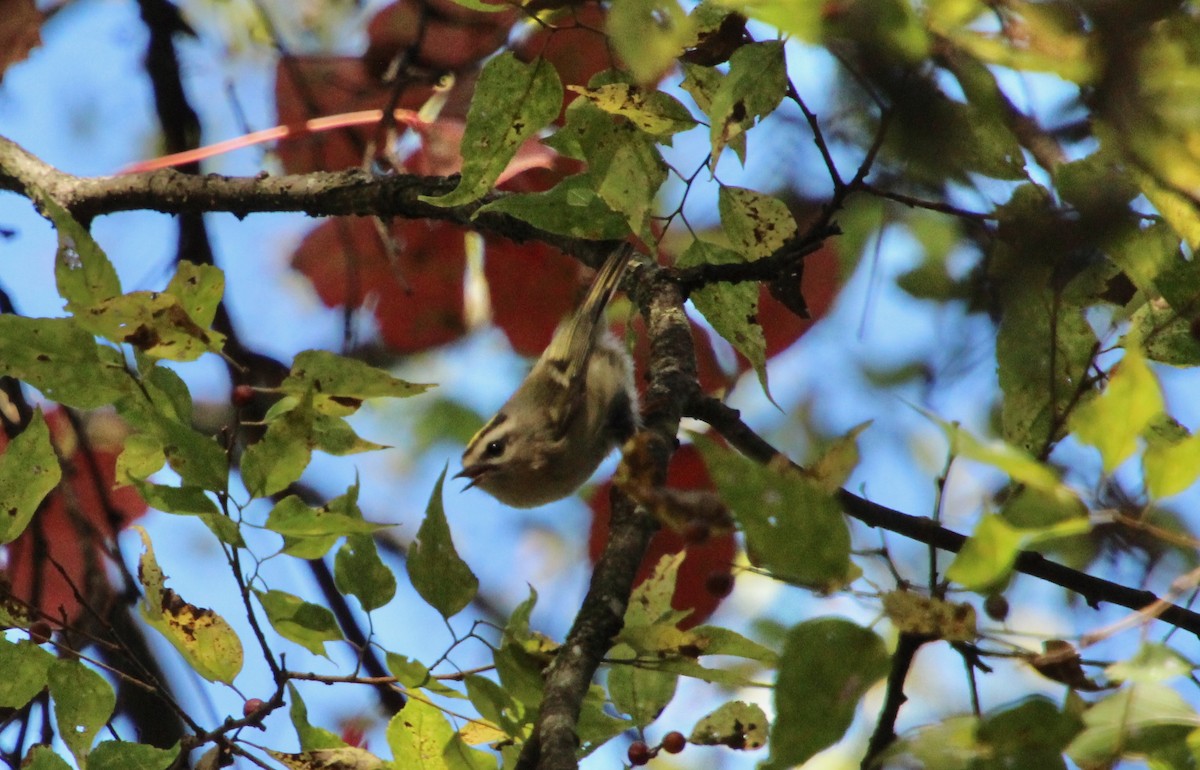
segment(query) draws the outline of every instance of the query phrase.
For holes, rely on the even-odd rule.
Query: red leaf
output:
[[[362,218],[336,218],[322,223],[306,237],[293,256],[292,266],[308,278],[327,307],[348,304],[356,308],[371,300],[384,342],[399,352],[416,352],[452,342],[464,334],[463,281],[465,266],[464,230],[450,224],[420,220],[398,220],[389,229],[398,251],[393,265],[371,220]]]
[[[368,46],[364,59],[373,74],[378,76],[385,72],[397,55],[403,55],[408,65],[421,67],[437,72],[448,71],[458,73],[473,69],[486,57],[495,51],[506,41],[511,27],[518,17],[515,10],[490,13],[468,9],[451,2],[438,2],[434,0],[400,0],[378,11],[367,26]]]
[[[41,44],[40,27],[43,20],[42,14],[37,11],[33,0],[0,0],[0,82],[9,67],[27,58],[32,49]]]
[[[733,532],[714,536],[702,543],[688,543],[681,534],[664,528],[655,533],[635,579],[636,586],[647,578],[663,555],[687,551],[679,571],[671,606],[677,610],[692,610],[692,614],[678,624],[680,628],[686,630],[702,623],[709,618],[724,598],[709,591],[707,585],[709,576],[714,573],[729,574],[736,552],[736,545]],[[686,444],[675,453],[668,469],[667,486],[679,489],[714,489],[706,468],[696,448]],[[593,515],[589,539],[589,555],[594,563],[607,543],[610,517],[609,496],[610,482],[606,482],[595,491],[589,502]]]
[[[389,105],[392,87],[379,81],[360,57],[300,56],[281,60],[276,69],[275,96],[278,123],[298,129],[309,119],[369,110],[382,110]],[[373,140],[377,159],[386,149],[386,136],[381,124],[370,126],[345,127],[318,133],[301,133],[278,143],[277,152],[286,171],[293,173],[362,167],[368,144]],[[460,119],[465,117],[475,82],[474,75],[464,75],[456,81],[439,115],[443,119]],[[418,83],[404,88],[394,108],[416,110],[426,103],[435,91],[431,85]],[[457,138],[453,148],[457,154]]]
[[[540,55],[555,66],[563,85],[586,85],[595,74],[616,66],[619,62],[611,52],[604,33],[605,13],[598,3],[588,2],[574,7],[574,17],[564,19],[539,31],[524,41],[515,52],[523,61],[531,61]],[[564,93],[563,111],[558,120],[578,94],[569,90]]]
[[[89,435],[89,457],[62,410],[54,408],[45,412],[52,438],[63,462],[63,482],[45,501],[24,533],[7,546],[6,574],[11,582],[14,597],[33,604],[56,619],[64,611],[69,622],[82,611],[71,585],[88,597],[96,579],[106,580],[104,544],[147,511],[147,505],[130,486],[113,489],[116,462],[124,429],[116,418],[101,416],[93,419],[112,421],[112,436]],[[65,578],[53,564],[58,564],[70,579]],[[8,443],[0,433],[0,447]]]
[[[520,244],[495,236],[488,238],[485,267],[494,321],[505,333],[515,351],[526,356],[539,356],[549,342],[561,319],[574,309],[581,294],[580,264],[554,248],[535,242]]]

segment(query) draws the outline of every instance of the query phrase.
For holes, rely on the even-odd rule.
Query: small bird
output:
[[[625,244],[606,259],[578,310],[559,325],[550,343],[514,394],[469,442],[462,456],[463,470],[454,477],[470,479],[465,489],[477,486],[505,504],[521,509],[538,506],[569,496],[587,480],[611,450],[635,433],[638,421],[632,362],[628,353],[603,322],[605,309],[618,286],[634,249]]]

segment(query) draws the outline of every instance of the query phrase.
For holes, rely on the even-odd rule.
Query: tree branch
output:
[[[572,770],[577,767],[578,736],[577,725],[582,703],[601,660],[621,628],[635,577],[657,524],[653,517],[614,488],[609,540],[595,568],[586,598],[562,647],[547,672],[541,709],[534,733],[524,746],[516,767],[526,770]],[[667,271],[647,262],[635,267],[635,298],[646,317],[651,348],[648,390],[643,411],[645,430],[632,440],[644,443],[653,467],[646,469],[657,483],[663,483],[686,398],[680,397],[696,391],[696,365],[690,328],[683,306],[684,296],[679,286],[667,278]]]
[[[885,700],[874,731],[869,740],[867,750],[860,765],[861,770],[869,770],[874,767],[878,757],[896,738],[895,725],[901,706],[908,700],[904,692],[904,685],[916,654],[920,648],[930,638],[904,632],[899,635],[897,647],[892,656],[892,665],[888,676]]]
[[[476,214],[482,206],[508,194],[495,192],[467,205],[444,208],[419,200],[423,196],[435,196],[450,192],[457,184],[458,176],[437,177],[402,174],[379,176],[358,170],[274,176],[232,177],[211,174],[199,177],[169,169],[120,176],[80,177],[58,170],[4,137],[0,137],[0,188],[25,194],[29,185],[37,185],[84,223],[100,215],[139,210],[176,214],[188,212],[228,212],[240,217],[263,212],[303,212],[315,217],[348,215],[440,220],[492,232],[518,242],[538,240],[577,257],[589,265],[598,266],[616,244],[548,233],[507,215],[495,213]]]
[[[1021,550],[1014,566],[1018,572],[1047,581],[1080,595],[1094,609],[1103,601],[1137,611],[1158,603],[1153,616],[1171,625],[1200,636],[1200,614],[1174,604],[1162,602],[1152,591],[1140,590],[1099,578],[1054,562],[1035,552]],[[878,527],[945,551],[957,553],[966,541],[966,536],[940,526],[927,518],[906,514],[868,500],[842,489],[836,495],[846,513],[872,527]],[[689,404],[687,415],[702,420],[710,425],[736,448],[751,458],[765,463],[782,454],[742,422],[737,411],[712,398],[702,398]]]

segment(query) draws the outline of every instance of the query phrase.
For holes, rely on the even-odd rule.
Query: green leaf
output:
[[[1038,542],[1087,533],[1091,525],[1085,517],[1074,517],[1046,527],[1035,529],[1018,529],[1009,524],[1002,516],[985,515],[947,569],[946,578],[970,590],[987,593],[1007,581],[1020,551]]]
[[[52,654],[28,640],[13,642],[0,635],[0,670],[6,673],[0,680],[0,708],[13,709],[21,709],[48,684],[48,670],[56,660]]]
[[[1069,425],[1076,438],[1082,442],[1096,447],[1100,450],[1104,471],[1110,474],[1136,451],[1138,437],[1164,409],[1164,401],[1159,383],[1137,346],[1127,338],[1124,356],[1110,377],[1106,388],[1100,396],[1084,404],[1073,413]]]
[[[781,32],[806,42],[814,43],[820,41],[822,5],[818,3],[800,2],[793,0],[714,0],[720,6],[732,9],[746,16],[776,28]]]
[[[384,445],[362,439],[354,430],[345,419],[320,413],[314,415],[312,430],[312,438],[315,448],[335,456],[344,456],[388,448]]]
[[[1157,223],[1147,228],[1130,227],[1114,235],[1106,244],[1107,255],[1122,271],[1139,290],[1151,297],[1157,294],[1156,284],[1162,274],[1173,266],[1180,255],[1180,239],[1165,223]]]
[[[134,481],[140,496],[153,508],[170,513],[184,515],[221,515],[215,503],[202,488],[194,487],[174,487]]]
[[[148,356],[178,361],[194,361],[206,352],[221,353],[224,343],[224,335],[198,325],[191,317],[175,295],[165,292],[138,291],[110,298],[79,311],[75,318],[83,328],[94,334],[118,343],[127,343]]]
[[[1151,444],[1147,447],[1143,456],[1143,467],[1146,490],[1152,500],[1157,500],[1177,494],[1191,487],[1200,476],[1200,434],[1195,434],[1177,442],[1166,444]]]
[[[874,632],[839,618],[823,618],[798,624],[788,634],[781,659],[775,690],[776,721],[770,733],[771,753],[763,768],[775,770],[802,764],[818,752],[838,741],[851,724],[859,700],[872,685],[887,674],[890,660],[883,642]]]
[[[0,318],[0,373],[19,379],[40,390],[46,397],[68,406],[84,409],[92,409],[113,403],[133,390],[133,382],[126,372],[123,359],[118,351],[97,345],[92,336],[72,318],[32,318],[3,314]]]
[[[339,748],[348,745],[338,735],[324,728],[314,726],[308,721],[307,707],[294,683],[288,682],[287,686],[291,703],[289,711],[291,720],[297,734],[301,750],[307,752],[323,749]]]
[[[1136,167],[1130,167],[1125,170],[1171,227],[1194,251],[1200,248],[1200,212],[1197,208],[1193,198],[1160,183],[1154,175],[1145,172]]]
[[[58,239],[58,246],[55,263],[55,274],[59,293],[66,301],[66,307],[69,312],[77,313],[102,301],[121,294],[120,280],[110,261],[88,231],[67,211],[41,189],[28,188],[31,194],[54,224]]]
[[[540,57],[527,64],[522,62],[511,52],[505,52],[487,61],[480,75],[468,113],[461,149],[463,163],[460,181],[454,191],[442,196],[419,196],[422,201],[444,207],[456,206],[475,201],[490,190],[522,144],[557,117],[562,107],[563,91],[555,67]]]
[[[341,496],[319,508],[310,507],[297,495],[289,495],[278,502],[270,512],[265,527],[269,530],[288,537],[299,538],[332,536],[337,537],[359,534],[371,534],[391,525],[368,522],[363,518],[356,504],[357,488],[353,488],[349,496]]]
[[[655,140],[623,120],[617,120],[585,100],[576,100],[567,111],[566,125],[548,143],[561,151],[565,147],[577,147],[588,166],[588,174],[584,178],[590,182],[598,198],[610,209],[623,215],[630,229],[649,243],[657,242],[656,236],[649,224],[657,192],[667,177],[667,170]]]
[[[684,551],[664,554],[654,566],[650,574],[635,587],[631,595],[624,619],[624,631],[664,624],[674,627],[675,623],[686,617],[686,613],[673,609],[672,603],[677,581],[679,568],[686,555]]]
[[[607,685],[609,695],[618,712],[629,715],[635,727],[642,728],[654,721],[674,696],[678,679],[677,674],[642,667],[635,663],[622,663],[620,659],[630,657],[633,651],[626,647],[630,656],[615,648],[608,653],[614,661],[609,671]]]
[[[1071,82],[1086,84],[1096,76],[1098,68],[1095,52],[1087,37],[1070,21],[1072,15],[1055,8],[1043,10],[1037,3],[1023,3],[1011,9],[1020,13],[1009,22],[1021,26],[1022,38],[1019,43],[1005,35],[979,31],[968,26],[970,20],[964,19],[959,24],[943,21],[934,26],[935,30],[945,34],[966,52],[986,63],[1026,72],[1049,72]],[[970,3],[977,9],[980,4]],[[952,24],[956,29],[947,29]]]
[[[593,683],[589,688],[581,706],[576,731],[579,742],[579,752],[581,757],[585,757],[613,738],[633,728],[633,724],[630,720],[611,716],[606,709],[608,705],[604,689]]]
[[[224,492],[228,483],[229,461],[226,452],[213,437],[199,433],[189,423],[166,417],[141,398],[131,397],[121,401],[117,407],[119,414],[135,428],[145,433],[146,437],[131,437],[127,444],[134,441],[139,455],[124,464],[125,471],[135,478],[143,478],[157,468],[151,469],[156,457],[155,442],[159,446],[171,468],[180,475],[184,485],[216,492]]]
[[[987,266],[1002,310],[996,348],[999,382],[1003,395],[1001,422],[1003,439],[1039,458],[1062,437],[1068,412],[1079,403],[1079,383],[1086,381],[1096,347],[1096,336],[1085,315],[1083,291],[1093,274],[1059,262],[1067,259],[1060,245],[1049,236],[1065,227],[1055,216],[1047,191],[1032,185],[1022,185],[1000,212],[1004,239],[994,247]],[[1075,269],[1076,278],[1068,281],[1063,277]]]
[[[444,467],[427,505],[425,518],[409,551],[407,565],[408,575],[414,588],[422,598],[446,618],[453,616],[469,604],[478,591],[478,580],[455,550],[442,503],[442,490],[446,472]]]
[[[340,641],[344,638],[332,612],[325,607],[307,602],[292,594],[278,590],[254,590],[274,630],[285,638],[300,645],[315,655],[325,656],[324,644],[331,641]]]
[[[698,745],[722,745],[741,750],[757,750],[766,744],[768,735],[769,723],[765,714],[759,706],[739,701],[731,701],[723,705],[697,722],[689,738],[689,742]]]
[[[336,554],[334,568],[335,585],[341,593],[353,595],[358,599],[364,611],[369,612],[385,605],[395,596],[396,580],[392,572],[380,559],[374,539],[369,534],[350,535]]]
[[[691,129],[697,124],[688,111],[676,98],[657,90],[643,89],[633,84],[616,82],[605,84],[595,88],[586,88],[579,86],[568,86],[568,90],[576,92],[608,114],[624,117],[640,130],[659,140],[668,140],[673,134]]]
[[[124,741],[103,741],[95,747],[88,759],[89,770],[167,770],[174,762],[180,753],[178,744],[170,749],[162,749],[149,745]]]
[[[186,261],[179,261],[177,265],[176,272],[164,290],[168,293],[174,295],[195,324],[204,328],[210,328],[214,320],[218,306],[224,294],[225,283],[223,271],[213,265],[199,265]]]
[[[491,13],[500,12],[509,10],[510,6],[506,3],[488,2],[485,0],[453,0],[454,3],[468,9]]]
[[[57,486],[62,476],[58,458],[50,439],[49,428],[39,407],[23,431],[9,442],[0,458],[0,517],[0,544],[12,542],[25,530],[41,503]]]
[[[790,469],[768,468],[707,441],[696,441],[724,502],[728,504],[744,533],[751,563],[768,571],[776,578],[826,591],[842,586],[852,577],[849,530],[837,502],[815,482]]]
[[[116,697],[113,688],[103,677],[77,660],[71,659],[58,659],[50,666],[48,672],[48,682],[50,694],[54,701],[54,713],[58,735],[67,745],[79,766],[86,769],[88,752],[99,730],[109,719],[115,707]]]
[[[132,479],[131,483],[150,507],[170,514],[193,516],[199,518],[211,532],[223,542],[236,547],[246,547],[240,531],[238,522],[219,512],[215,504],[202,489],[195,487],[174,487],[149,483]]]
[[[752,127],[757,119],[764,117],[774,111],[781,101],[788,87],[783,41],[768,41],[743,45],[732,54],[729,61],[729,73],[720,83],[709,108],[710,126],[710,137],[714,167],[726,145]],[[745,164],[745,151],[738,153]]]
[[[393,766],[399,768],[420,768],[424,770],[472,770],[476,768],[495,768],[495,762],[484,754],[467,746],[442,713],[436,707],[411,697],[402,710],[391,719],[386,732],[388,743],[393,753]]]
[[[744,188],[725,186],[720,188],[718,205],[724,229],[732,244],[749,262],[772,254],[792,238],[797,231],[797,225],[786,205],[777,198]]]
[[[297,753],[290,753],[264,749],[266,753],[282,765],[299,770],[385,770],[389,765],[381,758],[364,749],[354,746],[345,745],[340,747],[314,750]]]
[[[146,483],[145,480],[162,468],[166,462],[166,457],[162,443],[154,437],[143,433],[136,433],[126,437],[116,464],[115,479],[118,484],[131,484]],[[156,485],[146,484],[152,487]]]
[[[21,765],[22,770],[71,770],[71,766],[48,746],[41,744],[32,747]]]
[[[766,365],[766,339],[757,319],[759,296],[759,285],[753,281],[735,284],[712,284],[692,291],[689,299],[718,333],[749,361],[757,374],[765,394],[770,398]],[[742,255],[696,238],[679,258],[677,264],[682,267],[704,264],[724,264],[744,262]]]
[[[429,389],[432,385],[406,382],[364,362],[322,350],[307,350],[298,354],[295,358],[288,376],[279,387],[284,394],[300,397],[311,391],[313,407],[318,413],[336,416],[344,416],[354,413],[364,400],[372,398],[404,398],[420,394]]]
[[[695,645],[699,648],[701,655],[724,655],[735,656],[757,661],[771,667],[777,665],[778,655],[771,649],[727,628],[716,626],[699,626],[691,630]]]
[[[629,227],[626,218],[609,207],[596,191],[597,183],[591,175],[585,173],[567,177],[549,190],[543,192],[507,195],[481,207],[476,215],[494,212],[506,214],[530,224],[539,229],[575,238],[598,240],[616,240],[628,235]]]
[[[1116,662],[1106,668],[1105,672],[1110,680],[1135,683],[1136,684],[1166,681],[1175,678],[1189,676],[1195,668],[1194,664],[1172,648],[1159,644],[1143,642],[1134,656],[1126,660]]]
[[[978,726],[978,738],[989,760],[980,763],[980,770],[1003,770],[1007,768],[1036,768],[1048,770],[1065,770],[1066,766],[1061,754],[1081,726],[1074,716],[1063,712],[1046,698],[1032,697],[1014,707],[990,716]]]
[[[141,617],[172,644],[196,672],[207,680],[231,684],[241,670],[244,657],[242,645],[236,633],[227,621],[210,609],[190,604],[171,589],[165,587],[165,577],[157,563],[149,536],[143,528],[135,527],[141,537],[145,549],[139,561],[138,576],[145,592],[140,608]]]
[[[495,654],[494,661],[501,686],[522,708],[530,721],[536,713],[541,703],[544,683],[543,678],[543,669],[546,664],[545,658],[533,655],[517,644],[509,643],[503,645],[500,651]]]
[[[1068,516],[1086,516],[1086,508],[1075,491],[1062,482],[1056,469],[1031,457],[1028,453],[1001,440],[982,441],[958,425],[941,420],[931,414],[925,413],[943,428],[949,443],[951,456],[968,459],[993,467],[1007,474],[1012,481],[1024,488],[1007,500],[1006,505],[1014,504],[1021,495],[1028,495],[1034,501],[1041,505],[1043,511],[1066,512]],[[1039,521],[1037,527],[1058,521]]]
[[[416,688],[423,687],[431,681],[431,675],[427,667],[419,661],[411,659],[406,656],[388,652],[386,656],[386,661],[388,669],[401,685],[407,688]]]
[[[947,770],[951,768],[978,767],[974,763],[992,755],[988,747],[980,745],[977,734],[980,720],[973,716],[944,717],[941,721],[911,731],[891,744],[879,758],[882,767],[909,766],[939,770]]]
[[[606,18],[606,30],[617,55],[628,67],[637,83],[647,85],[656,81],[674,65],[677,58],[695,38],[694,20],[689,18],[676,0],[614,0]]]
[[[251,494],[257,497],[267,497],[281,491],[298,480],[310,462],[314,443],[313,430],[315,415],[312,398],[306,395],[294,408],[275,418],[270,420],[266,432],[260,440],[247,448],[242,457],[241,468],[243,480]]]
[[[464,680],[470,702],[484,719],[498,726],[513,738],[522,735],[522,726],[527,723],[527,712],[520,702],[515,700],[506,690],[493,680],[477,675],[469,675]]]
[[[865,421],[854,426],[842,435],[835,438],[827,444],[819,448],[820,452],[816,457],[805,463],[805,474],[819,484],[821,488],[830,493],[835,493],[845,485],[853,471],[859,466],[860,456],[857,439],[874,421]]]
[[[1136,756],[1148,750],[1161,748],[1172,743],[1182,744],[1186,737],[1200,722],[1200,716],[1176,691],[1162,684],[1150,682],[1126,687],[1092,704],[1083,714],[1084,728],[1067,747],[1066,753],[1076,763],[1085,767],[1103,766],[1124,756]]]
[[[1131,315],[1131,333],[1142,336],[1145,356],[1150,360],[1178,367],[1192,367],[1200,365],[1200,341],[1192,334],[1192,319],[1181,315],[1173,308],[1152,301],[1144,304]]]
[[[193,405],[190,392],[185,382],[174,370],[153,362],[143,376],[142,385],[154,409],[164,417],[185,424],[190,424],[193,419]]]

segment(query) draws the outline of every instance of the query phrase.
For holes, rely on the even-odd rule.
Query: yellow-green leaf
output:
[[[1164,409],[1162,392],[1156,377],[1149,367],[1139,348],[1127,340],[1124,357],[1115,368],[1104,391],[1099,397],[1084,404],[1074,412],[1068,426],[1079,441],[1099,448],[1105,473],[1111,473],[1137,450],[1137,438]]]
[[[165,577],[157,563],[148,533],[142,527],[135,527],[141,537],[145,549],[139,561],[138,577],[145,591],[141,612],[143,619],[170,642],[176,648],[195,671],[206,679],[231,684],[241,670],[243,662],[243,649],[235,631],[223,618],[211,610],[189,603],[171,589],[165,587]]]
[[[54,662],[48,670],[48,682],[50,694],[54,701],[54,714],[59,736],[67,745],[82,770],[86,770],[87,760],[92,744],[100,729],[110,719],[116,704],[116,696],[112,687],[103,677],[76,659],[61,659]]]
[[[1152,444],[1146,448],[1143,458],[1146,490],[1152,499],[1160,499],[1177,494],[1192,486],[1200,475],[1200,434],[1195,434],[1178,442],[1169,444]]]
[[[607,113],[624,117],[643,132],[660,139],[668,137],[675,133],[687,130],[697,125],[685,106],[673,97],[658,90],[644,89],[632,84],[618,82],[602,85],[596,88],[586,88],[578,86],[568,86],[568,90],[576,92]]]
[[[292,594],[278,590],[261,591],[255,590],[255,594],[267,615],[272,626],[281,636],[302,646],[315,655],[325,656],[324,643],[332,641],[339,641],[344,638],[332,612],[325,607],[307,602]]]
[[[480,74],[468,114],[461,147],[463,162],[459,185],[451,192],[439,197],[421,196],[421,200],[439,206],[456,206],[476,200],[490,190],[522,144],[557,117],[562,106],[562,86],[555,67],[540,57],[529,63],[522,62],[510,51],[488,60]]]
[[[24,430],[10,442],[0,457],[0,544],[12,542],[24,531],[43,500],[59,484],[62,474],[57,455],[51,442],[48,426],[39,407]]]
[[[454,546],[442,502],[442,491],[446,472],[444,468],[432,492],[426,510],[425,518],[409,551],[407,566],[410,581],[422,598],[446,618],[453,616],[469,604],[478,590],[478,580],[469,567],[459,556]]]
[[[677,58],[694,39],[694,22],[686,13],[677,0],[615,0],[609,10],[606,21],[606,30],[617,55],[625,62],[637,83],[648,84],[655,82],[674,65]]]
[[[723,148],[754,125],[755,121],[771,113],[779,104],[785,94],[788,85],[783,45],[782,40],[747,44],[740,47],[730,57],[728,75],[721,80],[710,105],[710,137],[714,166],[719,158]],[[740,160],[745,163],[744,151]]]
[[[718,205],[724,229],[732,244],[747,260],[754,260],[770,255],[787,242],[797,231],[797,226],[787,206],[777,198],[744,188],[726,186],[720,189]]]

